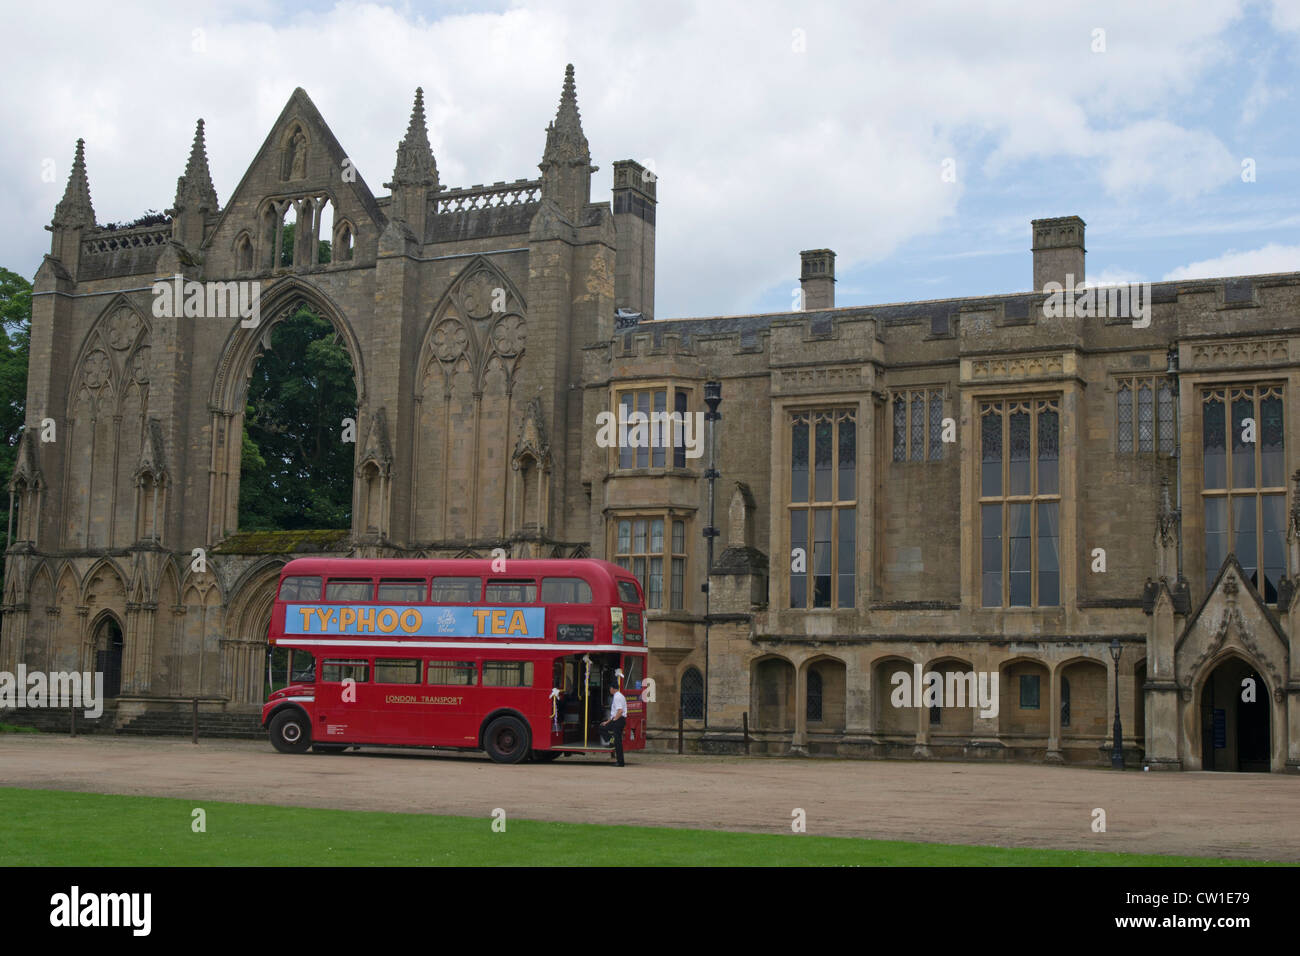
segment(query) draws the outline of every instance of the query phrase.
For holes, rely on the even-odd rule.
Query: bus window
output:
[[[331,579],[327,584],[325,601],[330,602],[369,602],[373,599],[374,589],[374,582],[368,579],[363,580]]]
[[[490,603],[516,604],[523,603],[535,603],[537,596],[537,586],[535,581],[527,580],[517,581],[491,581],[487,584],[485,602]]]
[[[430,601],[435,604],[450,603],[474,603],[479,600],[481,589],[480,579],[476,577],[437,577],[433,579]]]
[[[477,664],[472,661],[430,661],[427,665],[427,674],[426,683],[433,685],[456,686],[474,686],[477,681]]]
[[[642,670],[643,660],[641,655],[626,655],[624,659],[624,688],[639,692],[641,682],[643,678]]]
[[[357,660],[328,660],[323,662],[321,681],[327,683],[339,683],[346,679],[351,679],[358,683],[368,682],[369,678],[369,662]]]
[[[420,671],[419,660],[403,659],[376,659],[375,664],[375,683],[404,684],[418,684]]]
[[[315,658],[310,652],[299,649],[291,649],[290,681],[296,683],[310,683],[315,681]]]
[[[425,582],[421,580],[381,580],[378,587],[378,603],[403,604],[410,604],[423,602],[425,592]]]
[[[483,686],[508,687],[531,687],[533,682],[533,663],[529,661],[485,661],[483,665]]]
[[[629,604],[640,604],[641,600],[636,583],[628,580],[618,580],[619,593],[622,601]]]
[[[321,592],[321,577],[287,577],[282,583],[280,593],[280,601],[288,603],[307,601],[319,601]]]
[[[579,578],[557,577],[543,578],[541,592],[543,604],[591,604],[593,599],[592,591],[588,583],[584,580]]]

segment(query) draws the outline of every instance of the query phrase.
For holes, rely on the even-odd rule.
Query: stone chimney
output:
[[[805,311],[814,311],[835,308],[834,287],[834,267],[835,253],[828,249],[801,251],[801,285],[803,296],[803,307]]]
[[[1067,276],[1072,276],[1074,286],[1082,285],[1085,277],[1084,221],[1076,215],[1056,218],[1038,219],[1031,222],[1033,245],[1033,290],[1041,292],[1048,281],[1068,285]]]
[[[615,309],[641,314],[646,320],[653,319],[655,275],[655,229],[657,198],[657,178],[652,172],[631,159],[614,162],[613,213],[617,242],[615,280]]]

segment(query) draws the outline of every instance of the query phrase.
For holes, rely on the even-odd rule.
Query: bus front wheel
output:
[[[272,719],[269,729],[272,744],[279,752],[299,754],[305,753],[311,745],[309,722],[303,714],[296,710],[287,710],[279,713]]]
[[[488,754],[495,762],[511,764],[521,761],[530,751],[530,736],[527,728],[518,718],[503,716],[493,720],[484,733],[484,745]]]

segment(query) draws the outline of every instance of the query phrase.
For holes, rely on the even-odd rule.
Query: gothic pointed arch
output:
[[[180,602],[180,583],[182,572],[179,567],[180,561],[175,555],[163,562],[157,581],[157,609],[153,625],[150,652],[143,666],[144,679],[151,693],[164,696],[179,693],[180,647],[181,625],[184,610]]]
[[[366,392],[363,353],[355,331],[341,309],[330,296],[313,284],[298,277],[289,276],[278,281],[262,294],[259,305],[260,320],[257,326],[245,328],[242,323],[236,323],[223,346],[211,386],[209,403],[214,409],[227,413],[242,412],[242,406],[255,360],[268,345],[270,332],[275,324],[291,316],[304,306],[329,321],[347,349],[352,363],[359,404],[364,405]]]
[[[166,516],[169,479],[165,455],[165,442],[161,419],[150,418],[144,432],[144,440],[133,475],[136,495],[135,511],[136,517],[135,540],[160,542],[162,538],[162,516]]]
[[[255,705],[262,703],[269,627],[281,570],[286,562],[280,558],[267,558],[246,569],[229,589],[230,599],[226,616],[226,627],[222,645],[224,683],[221,692],[236,704]]]
[[[514,512],[512,519],[512,532],[545,533],[550,502],[552,455],[541,403],[535,396],[525,404],[517,438],[511,460]]]
[[[34,437],[34,428],[26,427],[20,432],[13,470],[9,483],[10,507],[9,541],[17,543],[29,543],[36,546],[40,522],[41,505],[46,489],[45,480],[39,465],[39,446]]]
[[[287,277],[273,284],[261,297],[259,325],[247,328],[237,322],[228,336],[215,371],[210,391],[213,480],[209,490],[208,539],[211,544],[219,541],[239,527],[239,481],[242,459],[242,442],[246,397],[256,361],[271,342],[271,334],[275,326],[305,307],[329,322],[347,352],[352,368],[359,410],[364,411],[366,403],[366,376],[363,354],[357,334],[339,307],[328,295],[311,283],[298,277]]]
[[[417,540],[459,542],[505,537],[512,522],[509,473],[515,388],[526,350],[527,312],[523,294],[504,272],[487,257],[479,255],[467,261],[433,309],[420,349],[414,388],[417,411],[412,459],[415,466],[410,522]]]
[[[248,273],[253,271],[255,262],[255,249],[256,245],[252,233],[246,228],[241,230],[234,239],[231,247],[236,271],[240,273]]]
[[[1175,674],[1185,702],[1191,700],[1196,689],[1224,656],[1235,652],[1267,679],[1278,704],[1282,702],[1289,659],[1289,644],[1280,627],[1250,582],[1234,553],[1228,553],[1213,584],[1200,606],[1189,618],[1186,628],[1175,644]]]
[[[180,665],[173,676],[171,693],[186,696],[219,696],[221,688],[221,641],[223,614],[226,600],[219,578],[209,569],[201,574],[190,569],[182,580],[178,619],[177,650],[173,663]]]
[[[307,160],[311,142],[310,131],[307,125],[299,120],[287,125],[282,132],[279,144],[281,159],[281,180],[288,181],[305,179],[307,175]]]
[[[81,582],[72,560],[68,560],[56,571],[53,598],[50,607],[49,631],[44,658],[45,667],[50,670],[81,669],[82,617]]]
[[[150,324],[145,315],[124,295],[118,295],[101,311],[82,342],[73,366],[68,403],[69,420],[63,440],[78,453],[65,457],[65,484],[68,490],[63,532],[65,546],[80,548],[127,546],[134,540],[136,503],[133,473],[144,438],[149,406]]]
[[[471,389],[480,392],[490,367],[496,364],[505,376],[507,390],[512,390],[525,349],[527,332],[526,303],[516,284],[487,257],[477,256],[466,265],[435,307],[422,346],[415,394],[420,395],[438,379],[431,372],[441,370],[443,387],[448,388],[458,365],[470,372]]]
[[[48,662],[58,611],[54,604],[55,586],[55,577],[49,562],[41,561],[36,566],[29,580],[25,596],[28,607],[26,627],[15,636],[6,621],[7,638],[16,645],[7,649],[6,664],[26,663],[29,670],[49,670]]]
[[[98,400],[110,389],[115,398],[125,392],[131,383],[148,385],[148,351],[150,343],[151,329],[147,316],[126,296],[118,293],[94,321],[80,347],[73,368],[70,395],[75,397],[82,388],[88,389]],[[100,402],[98,406],[110,415],[119,412],[116,402],[109,404]]]
[[[129,576],[116,559],[106,555],[94,561],[83,578],[81,599],[76,610],[79,621],[79,657],[82,669],[90,668],[105,672],[105,693],[115,697],[121,685],[122,663],[133,651],[133,637],[126,629],[127,587]],[[112,621],[115,637],[106,639],[105,621]]]
[[[79,604],[93,606],[105,600],[105,595],[114,596],[119,594],[125,599],[126,586],[129,576],[113,556],[105,555],[97,559],[90,567],[82,579]]]
[[[393,456],[390,444],[385,409],[381,407],[375,411],[366,424],[365,442],[360,455],[354,485],[353,513],[356,517],[354,524],[364,534],[386,538],[389,533],[389,507],[391,496]]]

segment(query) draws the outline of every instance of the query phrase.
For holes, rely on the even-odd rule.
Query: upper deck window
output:
[[[373,599],[374,591],[374,581],[367,579],[335,579],[328,582],[326,586],[326,602],[368,602]]]
[[[381,580],[378,587],[378,603],[409,604],[423,601],[425,592],[425,582],[421,580]]]
[[[481,592],[481,580],[477,577],[435,577],[432,582],[431,599],[432,603],[473,603],[479,600]]]
[[[537,598],[537,585],[535,581],[529,580],[518,580],[516,581],[492,581],[487,584],[485,601],[489,603],[506,603],[510,604],[527,603],[534,603]]]
[[[319,601],[321,594],[321,577],[295,576],[285,578],[281,584],[280,595],[280,600],[284,602]]]
[[[594,600],[590,585],[584,580],[579,578],[559,577],[549,577],[543,579],[541,592],[543,604],[590,604]]]

